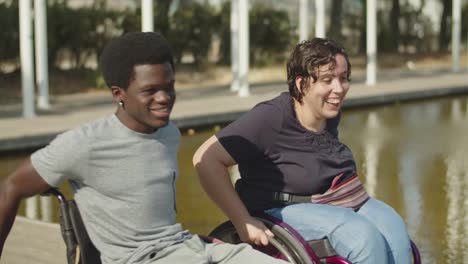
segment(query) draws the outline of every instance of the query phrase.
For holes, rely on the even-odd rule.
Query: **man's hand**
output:
[[[269,243],[269,237],[274,237],[274,234],[259,220],[255,218],[250,216],[245,222],[235,225],[237,231],[241,240],[245,242],[253,244],[259,246],[267,246]]]

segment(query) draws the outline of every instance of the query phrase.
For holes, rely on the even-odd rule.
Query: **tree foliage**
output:
[[[178,9],[170,19],[170,29],[167,35],[174,51],[176,55],[176,62],[181,64],[183,55],[190,55],[193,59],[193,63],[198,66],[205,62],[212,43],[212,38],[215,31],[216,24],[215,23],[216,18],[214,9],[207,5],[204,5],[197,2],[193,2],[189,5]]]
[[[141,27],[141,9],[114,10],[108,8],[109,0],[96,0],[90,5],[72,9],[67,0],[47,0],[48,49],[49,63],[51,67],[58,66],[65,56],[73,68],[82,68],[97,58],[105,44],[111,38],[126,32],[139,31]],[[176,63],[190,63],[196,66],[206,64],[214,40],[219,40],[219,48],[218,63],[229,64],[231,55],[230,12],[230,1],[223,1],[219,10],[209,5],[207,1],[179,0],[156,0],[154,4],[154,12],[155,30],[166,36],[173,47]],[[393,0],[381,3],[378,18],[378,50],[386,52],[428,52],[436,50],[448,51],[451,37],[451,0],[437,0],[441,7],[439,31],[435,32],[432,20],[422,12],[427,1],[418,1],[419,5],[415,6],[406,1]],[[250,41],[249,46],[251,65],[261,65],[283,61],[292,44],[297,41],[296,29],[292,27],[295,17],[283,9],[279,9],[265,1],[259,2],[252,1],[249,17]],[[334,0],[327,2],[330,6],[330,21],[328,31],[328,36],[342,42],[351,52],[364,53],[366,42],[366,0],[354,1]],[[18,1],[0,0],[0,23],[3,27],[0,31],[0,62],[19,62],[19,42]],[[462,41],[466,39],[468,8],[468,4],[464,4],[462,16]],[[351,4],[354,11],[349,10]]]
[[[249,43],[250,63],[253,65],[262,65],[277,62],[283,60],[287,51],[289,46],[297,39],[293,34],[293,30],[287,12],[281,10],[277,10],[272,7],[261,4],[254,4],[249,13]],[[226,63],[230,63],[230,48],[231,44],[230,27],[230,5],[227,1],[222,7],[220,16],[218,20],[220,24],[219,30],[217,31],[221,39],[221,62]]]
[[[17,59],[19,55],[19,32],[18,5],[17,0],[9,3],[6,2],[0,3],[0,24],[2,28],[0,31],[0,61],[11,60]]]
[[[274,9],[268,6],[262,5],[256,5],[252,7],[249,16],[250,44],[250,55],[252,64],[269,64],[283,59],[292,39],[292,30],[287,13],[283,11]]]

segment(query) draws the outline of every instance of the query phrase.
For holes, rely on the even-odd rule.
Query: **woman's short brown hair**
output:
[[[347,77],[349,79],[351,72],[351,65],[349,61],[347,53],[343,47],[335,41],[333,40],[321,38],[315,38],[303,41],[296,45],[289,58],[287,64],[287,78],[290,95],[298,101],[302,103],[302,98],[304,93],[308,87],[309,81],[317,82],[319,67],[330,64],[330,69],[334,69],[336,62],[336,55],[340,54],[344,56],[346,60],[348,68]],[[296,77],[303,77],[299,87],[296,86]]]

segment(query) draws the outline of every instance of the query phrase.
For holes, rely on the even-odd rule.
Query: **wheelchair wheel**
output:
[[[266,219],[257,217],[257,219],[263,222],[267,228],[271,230],[275,236],[270,242],[269,246],[265,247],[254,246],[254,248],[273,257],[285,260],[291,263],[302,264],[318,264],[321,262],[314,261],[303,245],[297,241],[295,237],[285,229]],[[228,243],[237,244],[242,243],[234,227],[230,221],[227,221],[222,224],[213,230],[209,235]]]
[[[411,247],[413,256],[413,264],[421,264],[421,257],[418,249],[415,243],[411,240],[410,243],[411,243]]]

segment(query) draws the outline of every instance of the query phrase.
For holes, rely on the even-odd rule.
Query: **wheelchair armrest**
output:
[[[59,201],[60,203],[65,202],[66,202],[66,199],[64,195],[60,192],[58,188],[54,187],[52,187],[48,189],[39,195],[44,196],[52,196],[56,197]]]

